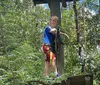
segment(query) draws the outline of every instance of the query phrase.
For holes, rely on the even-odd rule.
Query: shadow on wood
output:
[[[91,75],[82,75],[80,76],[75,76],[67,78],[67,80],[66,81],[62,81],[62,83],[58,85],[93,85],[93,76]],[[53,85],[57,85],[59,84],[55,84]]]

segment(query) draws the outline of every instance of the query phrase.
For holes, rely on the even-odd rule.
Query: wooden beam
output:
[[[33,0],[34,3],[39,4],[43,4],[48,2],[50,0]],[[64,1],[65,2],[70,2],[74,0],[59,0],[60,2]]]

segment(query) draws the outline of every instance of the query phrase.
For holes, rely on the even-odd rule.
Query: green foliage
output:
[[[0,60],[2,68],[0,71],[0,75],[4,75],[1,77],[5,78],[2,80],[6,83],[4,84],[8,83],[13,82],[11,83],[16,83],[18,85],[21,83],[23,83],[27,82],[27,81],[32,79],[36,77],[34,76],[38,77],[43,76],[42,73],[44,69],[43,68],[44,63],[43,62],[42,63],[43,59],[40,53],[35,53],[33,52],[33,48],[29,45],[26,43],[23,45],[18,47],[14,50],[8,55],[6,56],[2,56],[1,60]],[[5,66],[6,66],[6,68],[2,67]],[[42,70],[37,70],[40,69]],[[2,61],[3,60],[5,61]]]
[[[61,80],[64,80],[68,78],[66,77],[83,74],[81,72],[82,60],[79,56],[78,53],[78,49],[80,45],[83,47],[83,51],[85,51],[86,55],[82,57],[85,59],[85,74],[89,73],[90,74],[94,74],[94,85],[99,85],[100,83],[100,62],[99,57],[100,59],[100,55],[97,51],[97,42],[95,42],[99,39],[100,35],[100,17],[98,14],[94,16],[92,16],[92,18],[85,17],[84,21],[83,18],[85,16],[81,16],[80,10],[84,4],[82,5],[77,4],[78,14],[79,26],[80,24],[82,37],[81,44],[76,42],[76,33],[74,16],[74,12],[72,8],[72,4],[70,7],[70,10],[62,10],[62,28],[61,30],[67,34],[69,38],[62,36],[64,39],[64,51],[65,57],[64,61],[65,69],[64,67],[65,74],[61,76],[61,78],[53,80],[53,82],[51,78],[49,81],[44,77],[44,71],[45,57],[41,51],[41,46],[43,31],[45,27],[49,22],[49,16],[50,14],[48,9],[44,9],[44,7],[38,6],[34,7],[31,0],[22,0],[22,2],[19,0],[0,0],[0,85],[24,85],[29,81],[41,81],[45,83],[53,84],[54,83],[61,82]],[[87,7],[91,1],[92,0],[87,0],[85,7]],[[52,79],[55,75],[51,72],[52,73],[50,75]],[[33,82],[33,85],[37,85],[37,82]]]

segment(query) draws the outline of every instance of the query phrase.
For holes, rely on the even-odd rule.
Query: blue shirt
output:
[[[46,26],[44,33],[44,43],[47,44],[52,45],[54,42],[55,38],[55,34],[54,34],[50,32],[52,28],[50,26]]]

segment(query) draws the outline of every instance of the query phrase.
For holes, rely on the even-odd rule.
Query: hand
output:
[[[56,28],[52,28],[51,31],[51,33],[55,34],[57,31],[57,29]]]

